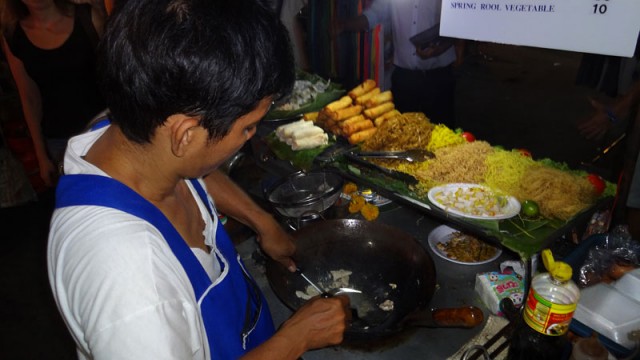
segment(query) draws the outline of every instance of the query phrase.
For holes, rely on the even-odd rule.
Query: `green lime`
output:
[[[538,216],[540,212],[538,204],[534,201],[530,200],[525,200],[522,204],[522,206],[521,211],[524,216],[532,218]]]

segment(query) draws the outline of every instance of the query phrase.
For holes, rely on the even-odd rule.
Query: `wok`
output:
[[[345,333],[345,339],[366,340],[398,333],[408,326],[454,326],[471,327],[483,321],[482,311],[474,307],[423,311],[434,294],[436,283],[435,266],[429,254],[412,236],[396,228],[384,224],[352,219],[318,221],[293,232],[297,248],[295,258],[297,264],[309,278],[328,292],[338,287],[348,287],[363,292],[359,294],[348,294],[354,314],[354,319]],[[300,275],[290,272],[280,264],[268,259],[266,266],[266,274],[273,291],[285,305],[294,310],[300,307],[307,300],[299,296],[306,291],[308,284]],[[347,284],[337,284],[330,271],[351,270]],[[379,307],[386,299],[392,302],[392,309]]]

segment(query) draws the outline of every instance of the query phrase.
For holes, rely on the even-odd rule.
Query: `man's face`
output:
[[[228,134],[221,139],[215,140],[213,142],[209,141],[203,146],[203,158],[209,160],[205,174],[207,174],[214,170],[229,158],[242,148],[242,147],[249,139],[256,134],[257,126],[260,121],[270,109],[272,102],[270,96],[260,101],[256,109],[245,115],[237,119],[232,125]]]

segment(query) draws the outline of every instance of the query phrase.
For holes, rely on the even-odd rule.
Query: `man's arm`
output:
[[[309,301],[299,309],[286,321],[282,325],[274,336],[247,354],[242,358],[249,360],[253,359],[270,360],[297,359],[308,350],[338,344],[342,341],[345,329],[350,316],[349,305],[349,298],[345,296],[337,296],[329,299],[317,297]],[[265,211],[258,205],[236,184],[225,174],[219,169],[204,178],[205,183],[219,210],[229,216],[252,228],[258,235],[261,247],[273,258],[281,262],[291,270],[295,270],[295,265],[290,257],[295,249],[291,238],[274,219],[272,215]]]
[[[295,265],[291,257],[295,251],[295,247],[291,237],[274,218],[271,214],[267,212],[252,200],[247,193],[243,190],[225,174],[221,170],[217,170],[204,178],[208,190],[215,202],[217,209],[226,215],[231,217],[253,229],[257,234],[257,238],[262,249],[275,260],[283,264],[291,271],[295,271]]]

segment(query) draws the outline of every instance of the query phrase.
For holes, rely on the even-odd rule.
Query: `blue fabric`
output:
[[[275,331],[267,303],[256,284],[245,269],[233,245],[224,228],[219,221],[216,234],[216,246],[226,261],[223,265],[220,282],[213,286],[206,272],[189,247],[177,231],[160,210],[130,188],[114,179],[96,175],[64,175],[59,182],[56,195],[56,208],[81,205],[94,205],[115,208],[146,220],[160,231],[176,257],[181,263],[191,282],[195,295],[198,300],[209,343],[211,359],[235,359],[257,346],[272,336]],[[199,195],[212,212],[206,193],[198,181],[191,180]]]

